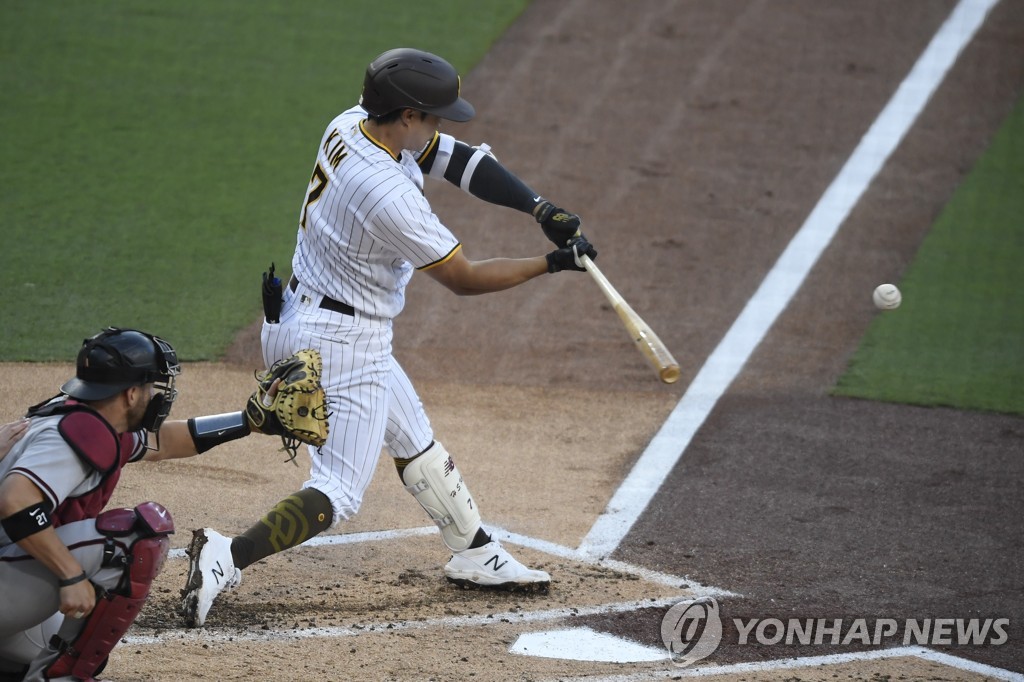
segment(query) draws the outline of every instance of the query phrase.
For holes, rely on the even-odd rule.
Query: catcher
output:
[[[84,341],[77,358],[76,375],[61,387],[61,393],[28,409],[28,418],[0,428],[0,679],[92,679],[103,669],[108,655],[137,617],[164,562],[174,528],[170,512],[157,502],[145,502],[133,508],[103,510],[115,490],[122,468],[129,463],[191,457],[256,430],[277,434],[293,452],[296,442],[320,443],[327,432],[315,415],[324,413],[323,395],[312,367],[316,359],[305,354],[259,375],[260,383],[244,411],[166,422],[176,396],[175,380],[181,369],[174,349],[163,339],[137,330],[109,328]]]

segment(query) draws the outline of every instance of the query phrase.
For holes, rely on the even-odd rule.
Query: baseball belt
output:
[[[355,317],[355,313],[354,308],[350,305],[333,299],[323,294],[319,307],[323,309]],[[289,287],[293,293],[296,292],[299,282],[293,274],[289,282]]]

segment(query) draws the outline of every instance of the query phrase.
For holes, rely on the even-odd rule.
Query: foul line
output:
[[[959,55],[998,0],[961,0],[918,60],[823,196],[680,400],[578,548],[581,554],[599,557],[613,553],[651,501],[715,405],[778,318],[862,195],[910,128]]]

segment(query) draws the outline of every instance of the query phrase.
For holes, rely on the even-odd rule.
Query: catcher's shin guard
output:
[[[165,508],[154,502],[147,502],[132,509],[114,509],[100,514],[96,520],[97,530],[108,537],[108,546],[120,546],[124,551],[125,572],[117,589],[101,595],[98,590],[96,605],[79,635],[72,642],[58,642],[61,654],[46,671],[47,679],[65,676],[89,679],[101,669],[110,653],[135,620],[148,596],[152,582],[162,569],[169,547],[168,535],[173,533],[173,521]],[[123,543],[131,534],[137,538],[129,548]]]
[[[401,476],[406,489],[412,494],[440,529],[443,541],[455,553],[469,548],[481,524],[481,517],[469,490],[451,456],[439,442],[435,441],[433,445],[406,465]]]

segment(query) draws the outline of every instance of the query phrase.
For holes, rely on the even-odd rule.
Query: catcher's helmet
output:
[[[360,105],[373,116],[383,116],[398,109],[411,108],[458,122],[469,121],[475,114],[474,106],[460,97],[460,79],[454,67],[441,57],[420,50],[409,48],[397,48],[383,53],[369,64],[366,71]]]
[[[136,330],[109,327],[90,338],[84,340],[77,358],[76,376],[65,383],[61,388],[62,392],[75,399],[90,401],[101,400],[111,397],[132,386],[148,383],[173,383],[173,378],[181,371],[175,351],[167,342],[155,336]]]

